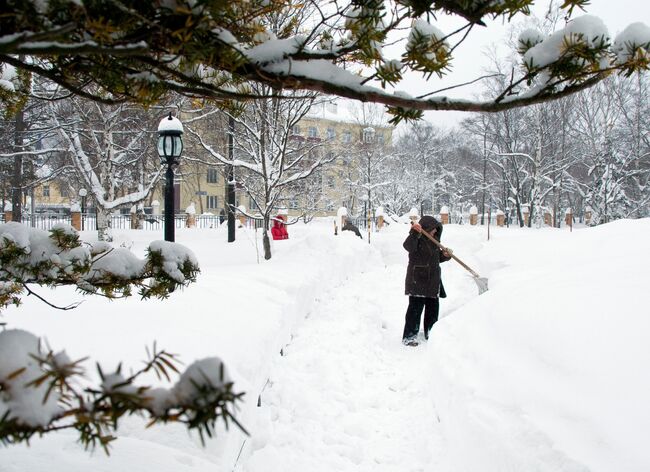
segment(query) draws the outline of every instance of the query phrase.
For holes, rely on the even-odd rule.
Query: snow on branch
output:
[[[396,121],[421,117],[423,110],[499,111],[558,98],[594,85],[613,71],[628,74],[649,68],[650,30],[642,23],[631,24],[612,44],[602,21],[588,15],[571,20],[565,27],[546,38],[535,33],[521,38],[521,63],[512,72],[512,81],[486,101],[454,99],[425,91],[419,99],[394,93],[385,87],[398,85],[409,69],[428,76],[450,73],[453,52],[469,35],[474,25],[485,25],[484,18],[502,18],[510,22],[516,13],[530,14],[529,0],[435,0],[428,2],[400,1],[390,7],[380,0],[360,0],[339,4],[310,0],[296,5],[292,0],[274,1],[222,2],[218,0],[165,2],[130,2],[129,7],[118,8],[108,0],[89,3],[69,2],[69,8],[61,9],[58,2],[45,2],[36,10],[31,2],[19,2],[11,15],[1,20],[0,63],[3,71],[20,70],[45,77],[76,94],[106,103],[129,101],[150,104],[173,92],[195,97],[233,101],[260,98],[251,93],[251,83],[263,83],[276,90],[308,90],[387,105]],[[309,33],[287,31],[277,35],[267,32],[263,22],[270,15],[298,9],[311,12]],[[458,17],[465,24],[447,36],[430,22],[443,12]],[[386,57],[382,49],[395,33],[405,48],[399,59]],[[7,102],[20,90],[3,73],[0,100]],[[577,8],[584,9],[587,0],[566,0],[562,4],[566,18]],[[453,47],[446,41],[455,33],[461,36]],[[102,38],[101,45],[88,38]]]
[[[0,225],[0,309],[11,304],[18,305],[24,291],[30,292],[28,284],[55,287],[65,285],[74,285],[83,293],[103,295],[110,298],[119,298],[132,295],[133,288],[137,288],[140,296],[144,299],[152,297],[165,298],[178,288],[186,286],[195,281],[199,271],[198,261],[189,249],[179,244],[157,241],[153,242],[147,250],[145,259],[140,259],[124,248],[114,248],[107,243],[99,242],[92,245],[82,245],[75,229],[68,225],[58,223],[49,231],[29,227],[20,223],[10,222]]]
[[[0,332],[0,440],[0,444],[13,444],[26,442],[36,434],[41,435],[67,429],[76,430],[81,444],[90,449],[100,446],[108,453],[110,443],[115,440],[120,421],[125,416],[139,414],[148,419],[150,425],[161,423],[182,423],[190,430],[198,432],[201,441],[216,434],[215,428],[218,421],[223,421],[227,428],[231,421],[245,432],[232,411],[244,394],[233,391],[233,383],[222,361],[216,357],[197,360],[181,373],[178,369],[179,362],[176,356],[153,346],[144,367],[131,375],[126,375],[120,366],[113,372],[106,372],[97,364],[99,383],[95,386],[85,379],[83,364],[86,359],[71,360],[65,351],[56,352],[44,349],[39,339],[31,333],[23,330],[12,329]],[[159,380],[171,381],[173,375],[180,375],[172,388],[154,388],[136,383],[147,373],[154,373]]]

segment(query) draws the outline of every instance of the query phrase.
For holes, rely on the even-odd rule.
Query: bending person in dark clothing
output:
[[[413,224],[410,233],[402,245],[409,252],[409,260],[405,283],[405,294],[409,296],[409,303],[406,314],[403,336],[403,344],[410,346],[418,346],[417,336],[419,331],[421,314],[424,308],[424,336],[427,340],[433,324],[437,321],[439,312],[439,297],[447,297],[441,282],[440,262],[448,261],[451,257],[452,250],[447,247],[447,252],[443,252],[420,232],[425,231],[429,233],[439,242],[442,231],[442,224],[432,217],[427,215],[422,217],[418,223]]]
[[[353,231],[356,235],[362,239],[364,239],[363,238],[358,228],[358,227],[353,224],[352,224],[350,220],[346,218],[344,224],[342,228],[342,231]]]

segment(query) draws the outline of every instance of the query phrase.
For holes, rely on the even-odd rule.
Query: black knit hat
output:
[[[424,215],[419,221],[420,226],[427,232],[431,232],[433,229],[438,227],[438,221],[433,217],[428,215]]]
[[[434,234],[434,238],[439,241],[441,237],[443,226],[440,222],[433,217],[428,215],[425,215],[420,219],[419,224],[425,231],[430,233],[436,227],[436,233]]]

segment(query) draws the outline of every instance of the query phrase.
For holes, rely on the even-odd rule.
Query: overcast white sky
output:
[[[454,58],[451,71],[442,80],[433,75],[429,83],[425,83],[420,74],[414,74],[408,77],[396,88],[414,95],[473,80],[480,76],[490,63],[484,51],[495,43],[505,53],[504,44],[507,40],[513,24],[529,21],[525,15],[517,15],[509,25],[501,20],[488,22],[487,27],[475,27],[465,42],[454,51]],[[599,16],[608,27],[612,39],[629,24],[635,22],[650,24],[650,0],[592,0],[587,8],[587,14]],[[442,127],[452,126],[468,115],[461,112],[427,112],[426,119]],[[473,85],[446,92],[449,96],[469,98],[480,90],[481,85]],[[464,23],[442,16],[436,24],[444,32],[449,34]],[[549,0],[538,0],[532,12],[542,18],[548,9]],[[578,10],[573,14],[573,18],[586,14]],[[387,50],[387,56],[393,56],[392,51]]]

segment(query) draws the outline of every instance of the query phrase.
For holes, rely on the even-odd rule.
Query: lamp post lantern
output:
[[[173,166],[178,165],[183,148],[183,143],[182,139],[183,129],[182,123],[170,113],[168,117],[162,119],[158,127],[158,143],[157,148],[161,163],[167,166],[166,173],[164,201],[164,225],[165,241],[174,242],[175,238],[174,209],[174,177]]]
[[[87,190],[84,188],[80,188],[78,192],[79,197],[80,195],[81,201],[81,231],[85,230],[84,224],[86,207],[86,202]]]

